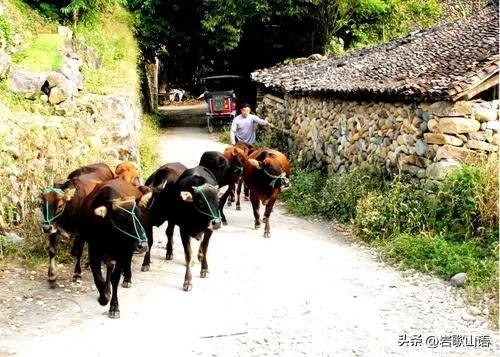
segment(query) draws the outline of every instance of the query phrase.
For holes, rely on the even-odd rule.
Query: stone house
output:
[[[301,62],[258,70],[252,73],[252,78],[258,85],[258,114],[275,123],[279,148],[295,158],[307,168],[327,170],[331,172],[344,172],[354,165],[377,162],[394,172],[400,170],[422,178],[442,180],[450,169],[464,161],[475,160],[497,154],[500,142],[499,102],[498,97],[499,70],[498,7],[489,6],[472,16],[380,45],[358,50],[338,58],[321,58],[317,56]]]

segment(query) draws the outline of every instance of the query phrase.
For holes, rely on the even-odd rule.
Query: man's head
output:
[[[251,109],[249,104],[245,103],[243,103],[240,109],[242,117],[245,118],[250,114],[250,109]]]

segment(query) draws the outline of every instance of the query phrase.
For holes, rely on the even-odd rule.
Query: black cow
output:
[[[104,306],[109,302],[110,294],[110,282],[112,286],[112,297],[108,317],[113,318],[119,318],[120,314],[117,293],[121,272],[129,272],[133,253],[142,253],[147,250],[147,238],[144,226],[148,225],[147,216],[147,206],[152,194],[151,192],[145,194],[136,186],[121,179],[114,179],[99,185],[85,200],[82,211],[82,223],[81,236],[88,243],[90,264],[94,278],[95,285],[99,293],[98,302]],[[101,262],[105,263],[107,267],[106,281],[102,278]]]
[[[223,153],[216,151],[207,151],[202,154],[199,165],[204,167],[211,171],[214,176],[215,176],[217,184],[221,187],[228,185],[229,188],[225,194],[221,196],[218,205],[218,210],[223,224],[227,226],[227,221],[223,211],[224,206],[234,184],[236,180],[234,168],[235,169],[238,163],[241,165],[241,173],[244,161],[240,163],[235,159],[233,168],[229,159]]]
[[[198,259],[201,263],[201,277],[205,279],[208,275],[207,253],[209,242],[212,232],[221,227],[221,219],[217,209],[220,196],[227,190],[227,186],[219,188],[215,177],[206,167],[198,166],[184,172],[175,183],[169,184],[161,191],[153,194],[154,203],[149,211],[150,224],[158,226],[162,224],[165,220],[180,227],[180,233],[184,249],[186,265],[186,273],[183,288],[186,292],[192,289],[192,278],[190,267],[192,253],[189,238],[193,237],[201,241],[198,254]]]
[[[181,163],[176,162],[174,163],[168,163],[162,166],[153,173],[150,176],[146,181],[145,185],[151,188],[153,191],[158,192],[162,191],[168,183],[172,185],[176,182],[181,175],[187,168]],[[169,223],[166,230],[166,234],[168,239],[166,247],[166,260],[173,260],[173,248],[172,239],[175,225],[173,223]],[[153,243],[152,228],[147,227],[149,251],[146,252],[141,270],[144,271],[148,271],[150,266],[150,253]],[[160,217],[157,217],[153,214],[150,219],[151,225],[159,226],[166,221]],[[158,203],[155,199],[151,199],[150,209]],[[156,210],[152,208],[151,212],[156,212]]]

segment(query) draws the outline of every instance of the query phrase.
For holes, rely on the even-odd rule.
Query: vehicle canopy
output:
[[[218,75],[216,76],[210,76],[201,78],[201,83],[202,81],[204,91],[212,92],[229,91],[233,91],[231,90],[237,91],[241,85],[242,79],[245,77],[238,75]]]

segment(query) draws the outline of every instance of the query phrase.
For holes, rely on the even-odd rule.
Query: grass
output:
[[[40,34],[32,40],[26,48],[14,54],[12,58],[14,65],[19,69],[31,72],[46,72],[61,69],[63,56],[61,51],[64,45],[64,38],[57,34]]]
[[[138,72],[138,65],[139,49],[133,33],[133,19],[130,13],[118,6],[114,6],[103,12],[98,20],[92,24],[80,23],[77,28],[77,35],[83,37],[87,45],[93,47],[97,52],[102,60],[102,67],[97,69],[85,67],[83,71],[85,81],[84,86],[86,91],[93,93],[106,95],[121,91],[125,91],[138,95],[140,88],[140,84]]]
[[[149,176],[159,167],[159,158],[158,149],[160,133],[159,131],[161,118],[157,115],[152,114],[143,116],[142,124],[141,143],[139,147],[141,158],[141,165],[142,175],[145,180]]]

